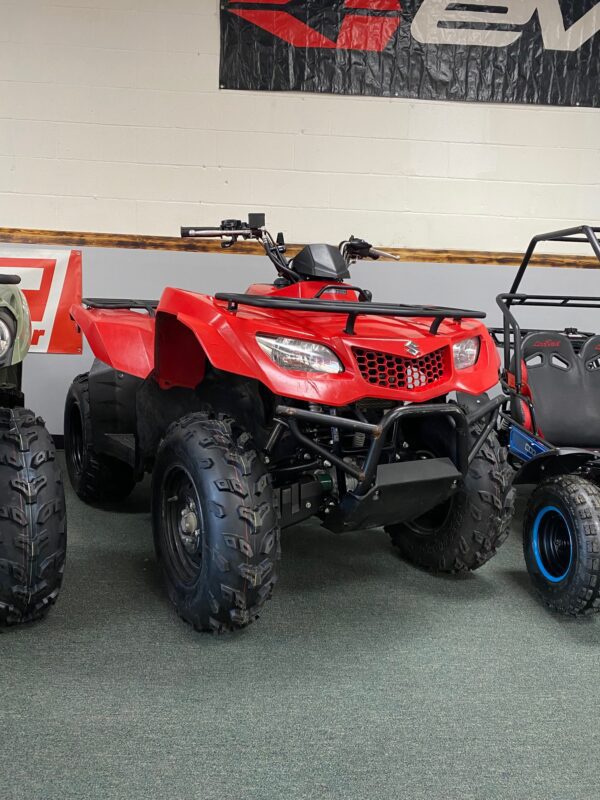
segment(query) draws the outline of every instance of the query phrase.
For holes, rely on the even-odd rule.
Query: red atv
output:
[[[155,545],[170,598],[181,616],[201,631],[241,628],[256,618],[276,582],[281,528],[316,515],[334,533],[384,525],[402,554],[420,567],[448,573],[476,569],[490,558],[507,535],[512,505],[511,472],[494,430],[501,398],[490,401],[484,393],[498,382],[499,360],[495,345],[481,321],[483,313],[459,309],[372,302],[370,292],[344,282],[355,259],[381,256],[365,241],[352,238],[338,247],[312,243],[288,261],[281,233],[275,241],[264,228],[264,215],[251,215],[247,224],[231,219],[212,229],[181,229],[184,237],[219,237],[224,247],[249,238],[260,241],[278,274],[273,284],[253,285],[243,294],[204,295],[167,287],[159,301],[89,299],[71,311],[97,357],[90,372],[75,379],[65,403],[65,446],[69,475],[79,497],[88,502],[123,500],[146,471],[152,472],[152,515]]]

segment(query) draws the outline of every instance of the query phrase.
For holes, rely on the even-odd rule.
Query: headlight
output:
[[[9,351],[13,343],[13,333],[5,321],[5,320],[0,317],[0,359],[2,359]]]
[[[257,342],[261,348],[277,366],[287,370],[309,372],[316,372],[334,374],[343,372],[343,367],[340,361],[333,351],[321,344],[303,340],[299,340],[285,337],[274,337],[263,335],[257,335]]]
[[[462,370],[474,365],[478,358],[480,350],[480,341],[479,337],[475,337],[463,340],[453,345],[453,352],[454,364],[457,370]]]

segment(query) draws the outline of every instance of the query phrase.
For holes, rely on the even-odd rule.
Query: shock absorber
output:
[[[352,445],[354,449],[361,449],[364,447],[366,440],[366,432],[355,432],[353,436]]]

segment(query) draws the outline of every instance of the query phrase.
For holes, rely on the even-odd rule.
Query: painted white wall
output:
[[[507,106],[289,94],[218,91],[218,0],[0,0],[0,225],[174,235],[181,224],[211,223],[250,210],[266,210],[271,228],[284,230],[290,241],[339,240],[350,233],[362,234],[382,245],[521,250],[532,233],[566,224],[600,220],[600,114],[597,110]]]

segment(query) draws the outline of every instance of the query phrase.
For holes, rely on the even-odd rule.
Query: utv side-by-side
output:
[[[532,239],[509,293],[499,295],[497,301],[505,319],[503,329],[492,329],[493,335],[504,351],[503,388],[510,398],[508,411],[501,414],[508,429],[511,458],[518,469],[513,483],[537,485],[528,502],[523,524],[525,561],[534,586],[544,602],[553,610],[572,615],[600,612],[600,335],[572,328],[552,329],[521,328],[514,314],[516,308],[583,309],[600,309],[600,297],[528,294],[518,291],[537,245],[541,242],[587,244],[600,261],[599,227],[582,226],[536,236]]]
[[[65,449],[70,478],[79,497],[90,502],[123,499],[145,472],[152,472],[152,519],[156,550],[169,595],[180,615],[198,629],[219,631],[242,627],[255,619],[276,583],[281,529],[313,516],[333,532],[385,526],[402,555],[421,567],[446,573],[476,569],[490,558],[507,535],[512,506],[511,472],[494,430],[501,398],[489,400],[485,392],[498,382],[499,358],[493,341],[481,320],[485,314],[462,309],[373,302],[369,291],[349,284],[349,265],[357,259],[382,255],[365,241],[352,238],[339,246],[310,244],[289,260],[281,234],[274,240],[264,228],[264,215],[250,215],[248,223],[228,219],[217,228],[181,229],[185,237],[219,237],[224,247],[249,238],[260,241],[278,273],[272,284],[252,285],[246,292],[205,295],[173,288],[165,288],[160,301],[89,299],[71,310],[97,358],[90,372],[75,379],[68,394],[65,413]]]
[[[66,521],[63,484],[56,461],[53,442],[41,419],[24,407],[24,396],[21,390],[22,365],[31,344],[31,322],[26,298],[19,288],[20,276],[1,274],[0,279],[0,627],[39,619],[47,612],[58,596],[63,576],[66,548]]]

